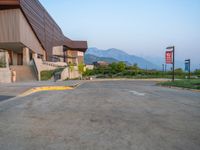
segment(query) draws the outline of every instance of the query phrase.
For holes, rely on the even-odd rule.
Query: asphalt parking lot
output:
[[[0,102],[6,100],[13,98],[14,96],[1,95],[0,96]]]
[[[200,93],[185,90],[173,89],[155,86],[155,82],[143,81],[102,81],[100,82],[86,82],[74,90],[64,91],[49,91],[36,93],[25,97],[17,97],[11,100],[0,102],[0,150],[105,150],[172,150],[200,150]]]

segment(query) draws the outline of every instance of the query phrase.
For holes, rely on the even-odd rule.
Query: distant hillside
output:
[[[93,55],[89,54],[85,54],[85,59],[84,57],[85,61],[84,59],[86,65],[87,64],[93,64],[93,62],[100,61],[104,61],[110,63],[117,62],[119,61],[113,58],[105,57],[100,57]]]
[[[118,61],[122,61],[127,62],[131,64],[133,64],[137,63],[139,67],[143,68],[144,70],[147,66],[148,69],[158,69],[160,68],[156,65],[147,60],[145,60],[145,59],[134,55],[130,55],[127,53],[121,50],[115,49],[114,48],[106,50],[102,50],[95,48],[89,48],[86,53],[86,55],[90,54],[91,55],[104,58],[104,59],[106,58],[110,58],[108,59],[112,58]]]

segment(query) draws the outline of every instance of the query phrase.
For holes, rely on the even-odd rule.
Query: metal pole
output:
[[[146,77],[147,75],[147,64],[146,66]]]
[[[174,83],[175,77],[175,46],[173,46],[173,71],[172,80]]]
[[[164,64],[162,64],[162,75],[164,78]]]
[[[164,64],[162,64],[162,70],[164,73]]]
[[[190,67],[190,59],[188,59],[189,67],[189,80],[191,76]]]
[[[191,66],[190,68],[191,64],[190,59],[186,59],[188,60],[185,60],[185,66],[189,67],[188,68],[185,68],[189,70],[185,70],[188,71],[188,79],[190,79],[191,75]]]

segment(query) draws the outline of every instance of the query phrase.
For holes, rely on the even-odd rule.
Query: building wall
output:
[[[10,70],[8,69],[10,68],[0,68],[0,83],[11,83],[11,75],[12,75]]]
[[[26,16],[26,17],[34,30],[41,43],[45,49],[47,53],[47,56],[48,60],[51,60],[53,46],[59,46],[64,45],[72,49],[79,49],[85,52],[87,48],[87,42],[85,41],[74,41],[64,36],[63,32],[54,20],[49,14],[39,1],[40,0],[20,0],[20,6]],[[64,9],[63,12],[65,11]]]
[[[68,64],[69,62],[76,63],[81,64],[79,63],[84,63],[84,52],[79,51],[77,50],[78,51],[74,50],[68,50],[67,52],[67,56],[72,57],[76,57],[76,59],[74,58],[68,58],[67,60]]]
[[[19,36],[20,32],[19,34],[19,11],[15,9],[16,10],[1,10],[0,13],[0,42],[4,43],[9,42],[18,42],[20,41]]]
[[[80,51],[77,51],[78,63],[81,64],[79,63],[84,63],[84,53]]]
[[[20,26],[19,24],[20,30],[20,42],[21,42],[28,47],[33,51],[36,53],[43,55],[44,50],[38,40],[36,36],[32,30],[26,19],[20,10],[18,10],[19,16],[19,18],[20,22],[19,20]]]
[[[77,63],[77,61],[75,57],[77,57],[77,52],[72,50],[67,50],[66,54],[67,53],[68,58],[67,58],[67,63],[72,63],[72,64],[76,64]],[[71,58],[72,57],[72,58]],[[74,57],[74,58],[73,58]]]
[[[53,53],[51,54],[56,55],[63,56],[63,46],[55,46],[57,47],[53,47]]]
[[[27,21],[22,13],[20,9],[11,9],[9,10],[1,10],[0,13],[0,34],[1,32],[0,39],[0,45],[1,47],[1,43],[21,43],[25,45],[25,46],[29,48],[33,51],[39,54],[43,54],[45,52],[43,52],[44,50],[37,39],[37,38],[29,25]]]

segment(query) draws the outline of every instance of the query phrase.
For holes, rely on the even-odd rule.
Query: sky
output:
[[[88,47],[95,47],[102,49],[116,48],[127,52],[127,53],[152,59],[159,58],[163,58],[165,53],[165,47],[173,45],[176,47],[176,59],[184,62],[184,60],[190,58],[193,64],[200,67],[200,0],[39,0],[51,15],[61,28],[64,34],[71,39],[76,40],[88,40]]]

